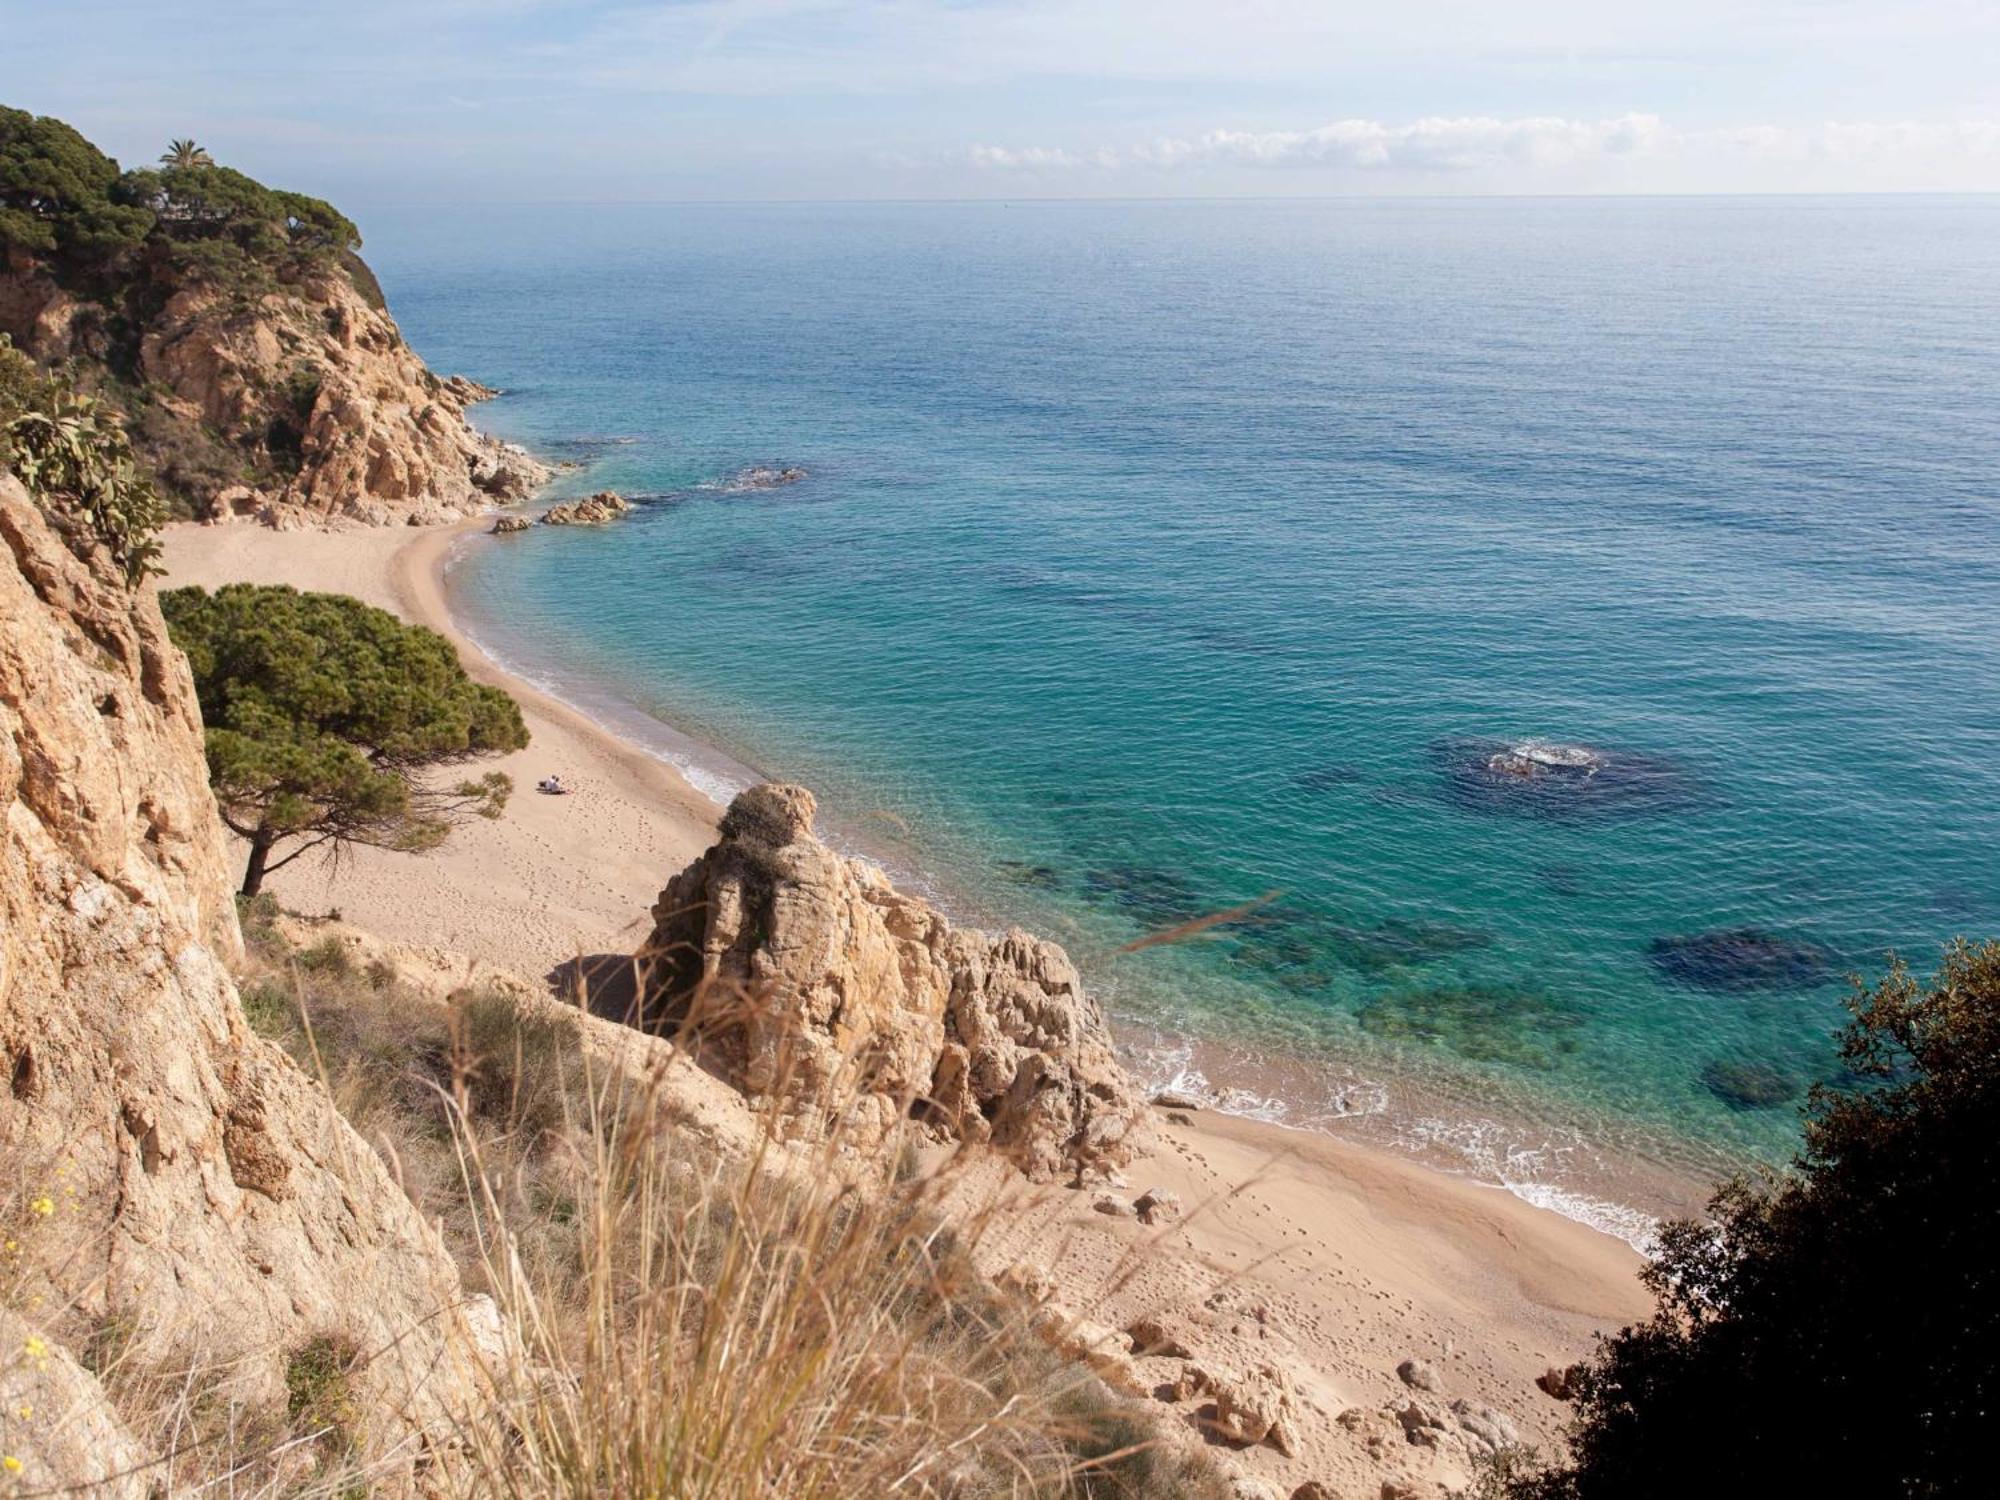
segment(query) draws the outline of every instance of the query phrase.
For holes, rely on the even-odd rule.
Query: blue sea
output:
[[[403,329],[432,364],[506,388],[478,421],[580,469],[559,490],[619,489],[640,508],[615,527],[467,539],[450,576],[455,610],[491,650],[723,792],[756,773],[811,785],[832,836],[977,923],[1017,922],[1065,942],[1151,1077],[1209,1084],[1248,1114],[1390,1142],[1633,1238],[1716,1174],[1790,1153],[1806,1088],[1842,1079],[1834,1043],[1852,973],[1878,976],[1892,948],[1925,967],[1953,934],[2000,935],[2000,199],[1683,199],[387,208],[362,223]],[[1124,951],[1148,933],[1253,901],[1256,908],[1180,942]]]

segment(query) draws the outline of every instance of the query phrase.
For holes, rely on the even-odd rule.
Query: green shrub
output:
[[[296,1435],[313,1437],[322,1450],[343,1454],[354,1448],[359,1437],[360,1413],[350,1391],[350,1376],[359,1359],[359,1351],[349,1339],[334,1335],[320,1335],[295,1348],[287,1358],[285,1370],[287,1416]]]
[[[168,514],[150,479],[141,473],[121,421],[113,411],[58,377],[40,375],[0,334],[0,462],[13,470],[38,504],[86,556],[92,545],[101,545],[132,587],[157,571],[158,533]]]
[[[1993,1266],[2000,1235],[2000,941],[1975,948],[1960,941],[1946,952],[1939,974],[1923,985],[1899,961],[1876,989],[1857,993],[1842,1052],[1857,1088],[1814,1091],[1793,1173],[1763,1186],[1732,1182],[1711,1202],[1711,1221],[1668,1224],[1644,1277],[1659,1302],[1654,1318],[1610,1337],[1582,1373],[1568,1461],[1510,1483],[1517,1500],[1666,1500],[1711,1493],[1945,1497],[1989,1492],[1994,1391],[2000,1390],[2000,1283]]]

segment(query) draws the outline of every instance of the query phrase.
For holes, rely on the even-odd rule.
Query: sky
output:
[[[2000,0],[954,0],[208,0],[0,0],[0,103],[65,118],[125,163],[150,160],[171,136],[193,136],[223,160],[283,186],[366,201],[601,201],[1707,192],[2000,191]]]

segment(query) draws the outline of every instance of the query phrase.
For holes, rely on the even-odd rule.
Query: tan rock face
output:
[[[387,312],[372,307],[343,274],[331,273],[244,306],[201,289],[178,292],[141,332],[137,347],[138,379],[165,392],[160,404],[184,423],[208,427],[249,452],[283,444],[297,448],[297,475],[272,485],[263,498],[268,520],[343,520],[374,524],[426,523],[457,518],[500,500],[521,499],[547,481],[549,470],[521,450],[476,432],[464,417],[467,406],[494,393],[463,379],[439,380],[407,344]],[[99,310],[78,303],[40,273],[0,274],[0,328],[42,361],[107,357]],[[194,497],[207,511],[227,517],[247,508],[232,486]]]
[[[31,1190],[48,1189],[56,1208],[43,1222],[65,1249],[45,1259],[46,1304],[85,1327],[107,1320],[127,1333],[140,1356],[174,1350],[241,1362],[246,1388],[281,1395],[286,1354],[319,1334],[344,1335],[372,1357],[359,1379],[381,1417],[372,1434],[386,1444],[410,1433],[397,1410],[431,1415],[452,1392],[458,1280],[452,1263],[375,1156],[282,1052],[249,1032],[223,961],[239,946],[230,870],[207,783],[193,685],[153,602],[74,558],[12,478],[0,473],[0,1007],[0,1148]]]
[[[77,1365],[69,1353],[4,1308],[0,1308],[0,1451],[19,1468],[0,1475],[7,1492],[89,1494],[103,1500],[147,1500],[158,1474],[145,1466],[151,1457],[119,1418],[95,1377]]]
[[[839,856],[813,835],[813,796],[802,788],[768,785],[742,793],[723,817],[720,842],[668,883],[653,911],[655,930],[639,957],[647,975],[643,1020],[655,1029],[696,1031],[711,1064],[755,1098],[782,1098],[807,1122],[832,1107],[844,1110],[863,1142],[912,1113],[942,1137],[993,1144],[1013,1154],[1031,1176],[1047,1180],[1129,1160],[1142,1104],[1115,1058],[1107,1025],[1061,949],[1017,929],[1000,936],[955,928],[921,899],[899,894],[871,867]]]

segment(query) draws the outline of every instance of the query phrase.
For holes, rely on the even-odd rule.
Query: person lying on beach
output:
[[[571,789],[563,785],[559,777],[554,775],[543,778],[538,784],[538,790],[547,794],[560,795],[567,794]]]

